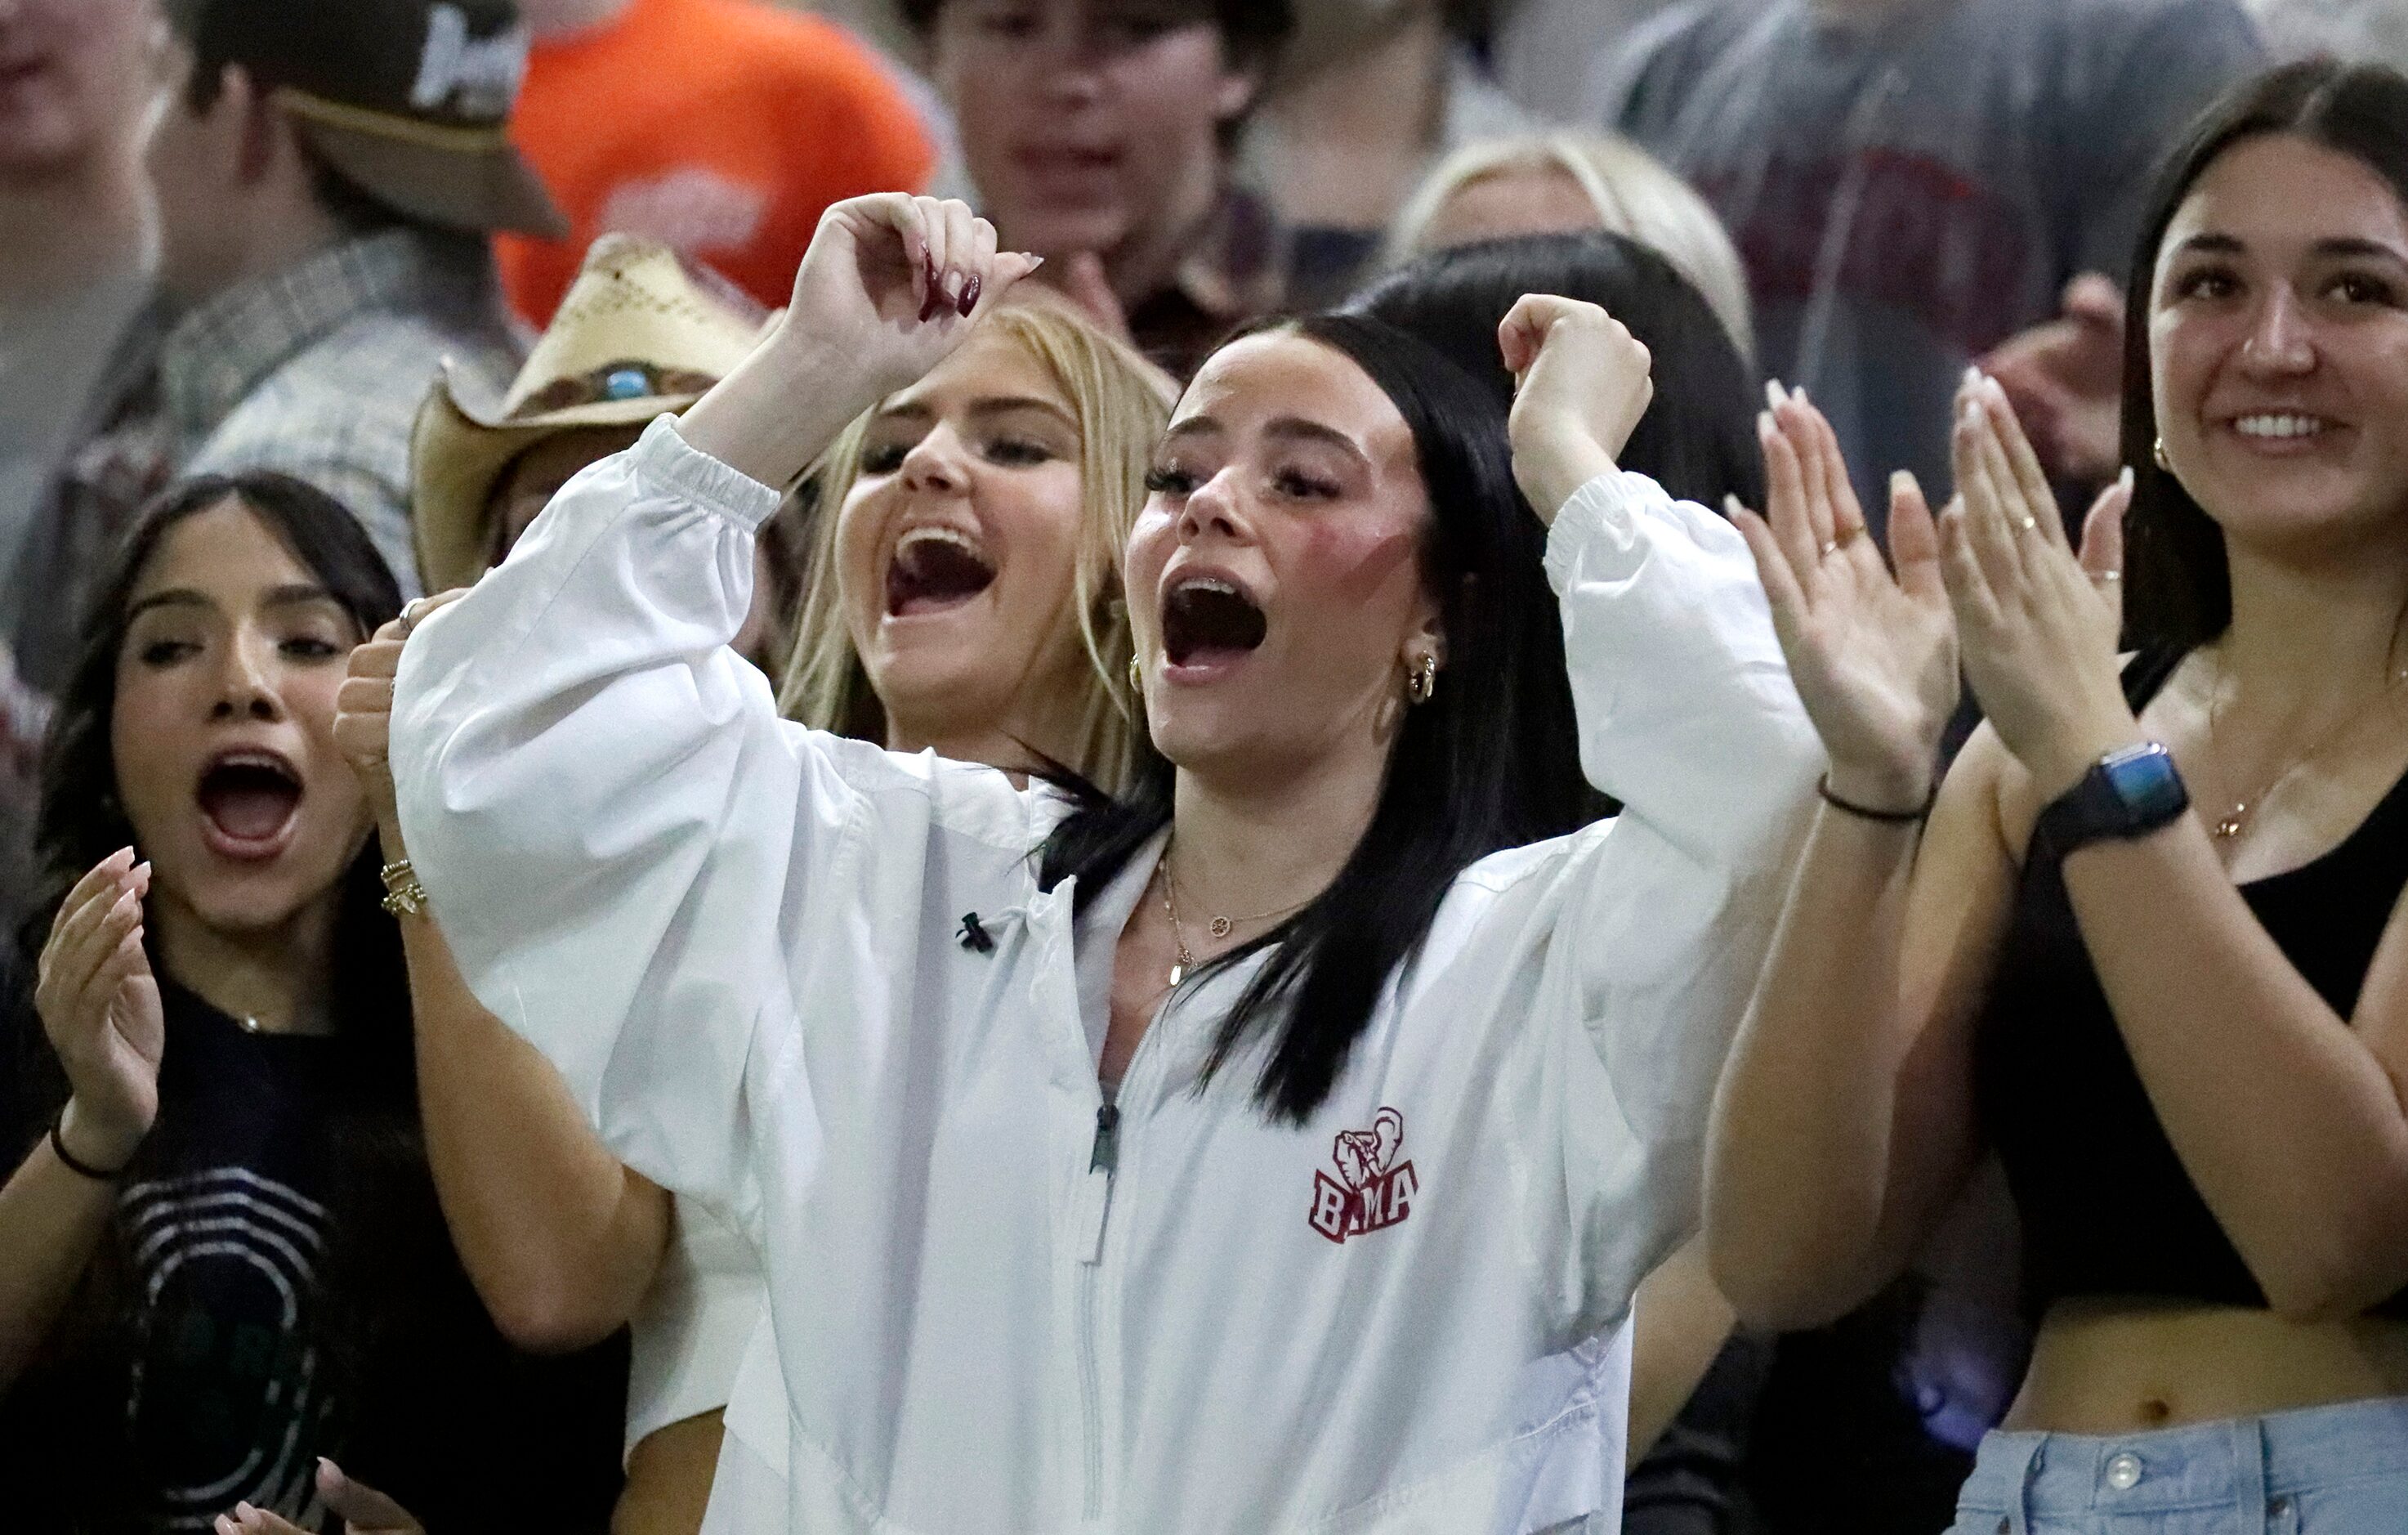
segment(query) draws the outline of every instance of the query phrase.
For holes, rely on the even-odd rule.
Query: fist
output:
[[[388,760],[394,679],[409,631],[429,614],[466,595],[464,587],[411,603],[399,618],[385,624],[350,653],[347,677],[337,693],[334,739],[359,780],[387,840],[386,856],[398,858],[395,796]]]
[[[1503,362],[1517,382],[1509,423],[1516,478],[1534,509],[1548,524],[1580,485],[1614,469],[1618,457],[1653,398],[1651,354],[1625,325],[1596,305],[1553,295],[1530,294],[1518,301],[1499,326],[1498,339]]]
[[[791,306],[781,328],[860,369],[864,407],[915,381],[959,345],[972,323],[1040,264],[1036,256],[999,251],[995,228],[960,201],[882,193],[839,202],[826,209],[797,273]]]

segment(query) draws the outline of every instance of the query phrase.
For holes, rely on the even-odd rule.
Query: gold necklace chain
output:
[[[2356,708],[2332,727],[2317,737],[2308,748],[2291,759],[2254,795],[2236,801],[2229,811],[2211,825],[2213,837],[2219,844],[2234,841],[2245,831],[2262,801],[2321,753],[2349,737],[2371,717],[2371,710]],[[2215,687],[2210,697],[2207,736],[2209,748],[2213,752],[2223,710],[2229,667],[2220,658]],[[2393,671],[2377,696],[2387,700],[2408,678],[2408,667]]]
[[[1177,987],[1197,963],[1184,936],[1175,901],[1175,879],[1169,865],[1170,842],[1167,840],[1157,866],[1165,911],[1171,928],[1177,955],[1168,976],[1169,986]],[[1253,916],[1235,918],[1216,914],[1208,919],[1208,930],[1215,940],[1227,938],[1235,927],[1281,917],[1297,911],[1313,897],[1309,897]]]

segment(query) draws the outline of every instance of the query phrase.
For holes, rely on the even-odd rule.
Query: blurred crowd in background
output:
[[[2082,507],[2120,467],[2128,266],[2158,161],[2210,101],[2279,60],[2327,53],[2408,68],[2408,5],[2380,0],[833,0],[820,9],[745,0],[0,0],[0,911],[26,930],[16,985],[27,994],[66,888],[55,870],[139,811],[145,692],[115,676],[125,622],[93,624],[137,571],[120,546],[162,492],[272,508],[284,542],[363,615],[475,581],[566,481],[735,367],[787,297],[798,260],[830,203],[895,189],[962,197],[1044,265],[1014,343],[1079,391],[1088,474],[1136,466],[1180,383],[1233,326],[1284,309],[1483,312],[1466,294],[1529,288],[1600,298],[1656,351],[1660,407],[1633,448],[1678,495],[1762,504],[1754,401],[1778,378],[1828,415],[1875,527],[1896,468],[1944,498],[1959,378],[1977,366],[2002,383],[2067,507]],[[509,1210],[482,1235],[446,1176],[433,1090],[367,1080],[443,1072],[404,1022],[357,1059],[261,1065],[255,1019],[180,1054],[199,1125],[110,1219],[134,1233],[108,1264],[0,1282],[0,1311],[48,1284],[56,1327],[0,1329],[0,1492],[34,1528],[204,1528],[232,1503],[218,1463],[272,1418],[294,1454],[332,1417],[432,1531],[694,1528],[752,1313],[725,1322],[709,1255],[644,1274],[599,1322],[505,1303]],[[1977,1440],[2003,1415],[2029,1344],[2002,1188],[1986,1180],[1881,1297],[1833,1326],[1778,1335],[1740,1327],[1694,1275],[1642,1349],[1627,1529],[1928,1535],[1947,1524]],[[845,438],[764,538],[754,625],[741,640],[798,719],[877,736],[885,718],[843,653],[824,511],[885,462],[875,425]],[[159,1260],[193,1237],[226,1167],[315,1252],[261,1284],[344,1292],[336,1313],[403,1320],[354,1360],[237,1284]],[[50,1132],[64,1079],[30,1024],[0,1068],[7,1166]],[[203,786],[222,836],[290,808],[284,768],[231,764]],[[397,954],[344,957],[346,1011],[407,1009]],[[233,1488],[310,1523],[343,1502],[283,1464]],[[83,820],[68,825],[42,785],[45,739],[79,743]],[[319,1138],[268,1143],[233,1131],[271,1099]],[[185,946],[193,966],[274,967],[233,939]],[[199,1389],[248,1349],[260,1401]],[[1465,325],[1459,353],[1491,376],[1494,323]],[[186,997],[167,1018],[196,1040],[222,1019]],[[1098,733],[1089,772],[1128,750]],[[678,1340],[710,1333],[709,1370]]]

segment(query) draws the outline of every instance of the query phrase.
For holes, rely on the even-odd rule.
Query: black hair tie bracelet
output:
[[[1936,786],[1920,808],[1905,811],[1887,810],[1863,805],[1840,796],[1831,790],[1828,773],[1818,780],[1817,790],[1822,800],[1837,809],[1859,819],[1888,825],[1916,825],[1928,820],[1935,804],[1938,791]]]
[[[123,1178],[132,1166],[131,1160],[114,1170],[95,1168],[80,1160],[66,1148],[61,1133],[65,1111],[64,1105],[50,1126],[48,1138],[53,1154],[68,1169],[87,1179],[102,1183],[113,1184]]]

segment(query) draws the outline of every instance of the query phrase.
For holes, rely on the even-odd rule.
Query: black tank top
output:
[[[2028,849],[2009,932],[1975,1040],[1975,1098],[1982,1129],[2001,1156],[2023,1227],[2025,1303],[2035,1318],[2060,1298],[2110,1294],[2264,1308],[2264,1293],[2192,1183],[2157,1117],[2105,997],[2071,909],[2059,861]],[[2340,1016],[2349,1018],[2376,948],[2408,879],[2408,776],[2404,776],[2340,846],[2297,869],[2239,886],[2239,893],[2283,954]],[[2136,713],[2175,669],[2181,653],[2143,653],[2126,669],[2125,689]],[[2408,1290],[2374,1309],[2374,1315],[2408,1319]]]

